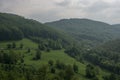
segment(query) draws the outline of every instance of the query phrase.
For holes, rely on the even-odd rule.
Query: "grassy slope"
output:
[[[10,44],[14,42],[15,42],[18,48],[21,43],[24,44],[24,48],[37,48],[38,44],[37,43],[33,43],[31,40],[27,39],[23,39],[19,41],[13,41],[5,42],[7,41],[2,42],[4,41],[0,42],[0,48],[6,48],[6,45],[10,43]]]
[[[34,55],[35,51],[34,49],[38,48],[37,47],[37,43],[31,42],[33,41],[26,39],[24,39],[20,41],[16,41],[4,42],[0,42],[0,48],[5,48],[8,43],[16,42],[17,46],[17,48],[19,44],[23,43],[24,45],[24,49],[22,50],[16,50],[16,52],[21,53],[23,53],[25,57],[24,60],[25,60],[25,64],[27,65],[31,65],[37,68],[42,65],[47,64],[49,60],[53,60],[55,62],[57,60],[58,60],[66,64],[70,64],[71,65],[75,63],[79,66],[79,74],[77,74],[80,78],[80,80],[88,80],[84,77],[85,75],[85,67],[86,65],[81,63],[77,61],[73,58],[72,58],[66,54],[65,55],[64,50],[59,50],[48,52],[42,52],[42,58],[41,56],[42,59],[37,61],[33,61],[32,59]],[[31,53],[26,53],[27,49],[26,51],[26,48],[32,48]],[[100,71],[100,75],[103,75],[107,73],[101,70]],[[101,78],[101,76],[99,77]],[[101,80],[103,79],[99,79]]]

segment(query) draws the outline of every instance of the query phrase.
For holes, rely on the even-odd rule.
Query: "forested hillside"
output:
[[[109,41],[98,47],[88,51],[84,54],[84,58],[90,62],[92,62],[94,64],[98,65],[103,68],[115,73],[119,75],[120,75],[120,39],[116,39],[118,40]]]
[[[97,45],[100,43],[102,43],[109,40],[119,38],[120,33],[119,31],[120,27],[118,27],[102,22],[92,20],[86,19],[63,19],[63,20],[51,22],[46,23],[46,25],[48,25],[57,29],[63,30],[64,31],[69,34],[81,43],[82,41],[85,44],[92,46]]]
[[[28,38],[38,43],[40,43],[40,42],[44,44],[55,44],[53,45],[59,44],[63,46],[63,47],[69,44],[71,43],[69,42],[73,40],[67,36],[64,33],[64,35],[59,31],[46,26],[41,23],[31,19],[27,19],[23,17],[17,15],[4,13],[0,13],[0,41],[18,40],[20,40],[24,38]]]
[[[110,25],[102,22],[94,21],[86,19],[74,19],[57,21],[52,23],[47,23],[46,25],[31,19],[27,19],[23,17],[17,15],[4,13],[0,13],[0,80],[120,80],[120,53],[119,55],[120,51],[119,49],[120,45],[120,40],[118,39],[114,41],[107,41],[117,38],[119,38],[119,27],[115,25]],[[86,44],[90,46],[94,46],[94,48],[87,48],[83,45],[87,45]],[[50,26],[45,26],[48,25]]]

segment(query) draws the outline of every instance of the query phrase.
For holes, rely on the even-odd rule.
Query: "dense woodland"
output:
[[[85,65],[85,73],[83,77],[87,80],[120,80],[120,39],[116,39],[120,37],[119,35],[119,31],[116,31],[116,29],[120,29],[119,25],[111,25],[101,22],[93,21],[85,19],[80,20],[78,19],[63,20],[51,23],[45,23],[49,26],[47,26],[34,20],[29,19],[16,15],[4,13],[0,13],[0,44],[4,43],[2,42],[7,42],[12,41],[14,42],[8,43],[4,46],[6,47],[0,46],[0,80],[79,80],[80,75],[79,70],[80,67],[75,63],[73,64],[65,64],[65,63],[58,60],[55,61],[51,60],[48,61],[47,64],[37,67],[37,68],[32,65],[26,65],[25,63],[25,59],[26,55],[32,55],[31,61],[41,61],[42,57],[42,54],[45,52],[49,53],[53,50],[64,50],[64,53],[73,58],[80,63]],[[23,39],[26,38],[36,43],[37,44],[37,48],[33,48],[29,47],[25,48],[25,44],[22,43],[18,45],[14,41],[19,41]],[[108,73],[109,74],[103,75],[102,74],[102,79],[100,79],[101,74],[100,73],[100,68],[104,73],[104,71]],[[90,32],[92,28],[94,32]],[[76,28],[72,29],[74,25]],[[117,26],[115,28],[111,27],[113,26]],[[25,51],[21,53],[19,51]]]
[[[1,35],[0,40],[1,41],[16,40],[20,40],[24,38],[25,37],[26,37],[38,42],[38,38],[45,40],[50,39],[54,41],[61,40],[62,43],[60,44],[64,43],[62,44],[69,44],[70,42],[68,41],[71,41],[66,39],[69,39],[68,36],[64,35],[61,35],[63,34],[58,32],[60,31],[55,30],[40,23],[34,20],[25,19],[24,17],[19,16],[11,14],[0,13],[0,34],[1,32],[0,37]]]
[[[78,41],[78,43],[82,44],[83,46],[83,44],[87,47],[91,46],[89,47],[91,47],[99,45],[102,43],[103,43],[112,39],[115,39],[120,37],[120,33],[119,29],[120,31],[120,26],[119,24],[115,25],[110,25],[110,24],[98,21],[96,21],[88,19],[80,19],[75,18],[71,19],[64,19],[57,21],[45,23],[47,25],[52,27],[53,28],[58,29],[66,33],[71,35],[72,37]]]
[[[89,62],[90,61],[95,64],[101,66],[101,67],[113,72],[119,75],[120,75],[120,50],[119,52],[120,48],[119,50],[120,44],[120,40],[113,40],[115,41],[110,41],[99,47],[95,49],[87,51],[85,55],[84,54],[85,60],[86,58]]]

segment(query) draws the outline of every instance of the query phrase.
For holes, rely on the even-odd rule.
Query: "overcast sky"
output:
[[[112,24],[119,23],[120,23],[120,0],[0,0],[0,12],[14,13],[15,14],[21,15],[25,17],[30,18],[37,20],[41,22],[47,22],[61,19],[66,18],[87,18],[91,19],[96,20],[107,22]]]

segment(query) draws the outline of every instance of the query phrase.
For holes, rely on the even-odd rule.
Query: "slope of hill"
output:
[[[24,37],[27,38],[34,40],[32,41],[40,42],[42,39],[42,41],[46,40],[59,41],[61,45],[62,43],[67,44],[71,43],[68,41],[73,40],[68,38],[70,37],[67,37],[64,33],[64,36],[61,32],[60,34],[60,31],[56,30],[44,25],[44,24],[41,23],[31,19],[27,19],[23,17],[17,15],[4,13],[0,13],[0,41],[15,40],[20,40],[24,38]]]
[[[86,54],[84,54],[85,59],[88,60],[88,61],[93,63],[94,64],[98,65],[103,68],[110,71],[115,73],[119,75],[120,75],[120,39],[116,39],[118,40],[112,40],[105,43],[100,46],[97,47],[86,52]]]
[[[116,28],[118,27],[114,27],[111,25],[103,22],[95,21],[87,19],[64,19],[62,20],[53,22],[49,22],[45,24],[48,25],[57,29],[58,29],[62,30],[71,35],[73,36],[71,37],[73,37],[79,41],[84,42],[85,40],[85,43],[89,43],[89,41],[92,42],[92,45],[98,43],[104,42],[108,40],[114,39],[119,37],[120,32],[117,30],[119,28],[120,30],[120,27]]]
[[[65,65],[69,65],[73,66],[71,65],[76,64],[78,67],[78,73],[75,74],[75,76],[79,77],[76,79],[72,79],[75,80],[92,80],[86,77],[86,65],[88,64],[84,63],[86,64],[81,63],[68,55],[65,52],[64,54],[64,50],[53,50],[49,52],[43,51],[42,50],[41,59],[37,60],[33,60],[34,57],[36,53],[36,51],[38,44],[28,39],[21,39],[23,40],[15,41],[4,41],[0,42],[0,52],[3,48],[4,50],[4,52],[8,52],[9,50],[10,49],[5,49],[7,48],[7,44],[12,44],[14,42],[16,44],[16,48],[10,50],[15,50],[13,51],[17,53],[18,54],[20,54],[25,57],[23,59],[24,62],[19,66],[23,66],[24,63],[24,66],[28,66],[33,68],[31,69],[35,71],[37,69],[38,69],[43,66],[46,65],[48,66],[48,63],[51,59],[53,62],[53,64],[56,65],[56,62],[59,61],[60,61],[61,64],[62,62],[62,67],[65,63]],[[107,72],[100,69],[99,70],[99,77],[98,75],[99,80],[103,80],[103,78],[102,77],[109,74],[108,72],[107,74]],[[24,45],[22,49],[19,48],[19,47],[21,43]],[[21,80],[22,78],[23,77],[18,78],[20,77],[15,77],[15,79],[19,79]],[[28,54],[27,51],[30,47],[31,50]],[[51,75],[51,73],[49,72],[47,72],[47,75]],[[17,72],[17,75],[15,73],[14,76],[15,76],[19,75],[18,74]],[[52,75],[58,74],[56,73],[59,71],[55,71],[57,72]],[[52,77],[50,77],[48,78],[51,80],[54,80],[50,78]],[[22,68],[18,68],[18,70],[20,69]],[[18,62],[17,65],[19,65]],[[20,73],[21,75],[23,74],[21,73]],[[12,73],[11,71],[10,74]],[[31,78],[32,80],[32,75]],[[27,79],[22,79],[25,80]],[[1,66],[1,62],[0,64]],[[57,66],[53,66],[55,67]],[[4,74],[6,74],[5,72]],[[59,78],[58,80],[60,80]],[[35,70],[34,69],[35,67]]]

